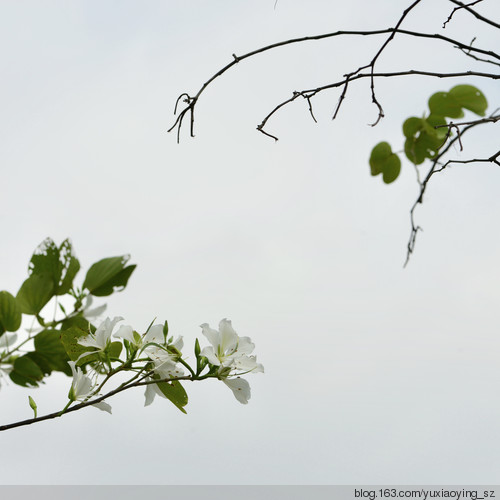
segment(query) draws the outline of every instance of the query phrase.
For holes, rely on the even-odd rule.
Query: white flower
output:
[[[108,316],[97,328],[95,332],[83,337],[80,337],[77,341],[78,344],[87,347],[94,347],[100,351],[104,351],[110,343],[113,329],[118,322],[124,319],[121,317],[115,317],[112,321]],[[118,330],[117,334],[123,331],[132,331],[131,327],[122,325]],[[78,361],[84,357],[95,353],[97,351],[90,351],[82,354],[77,360]]]
[[[174,378],[182,376],[184,372],[177,364],[178,355],[168,351],[167,347],[172,348],[180,353],[183,346],[183,341],[182,337],[178,337],[175,341],[167,344],[163,331],[164,325],[158,324],[150,327],[144,335],[140,336],[131,329],[121,328],[113,336],[127,340],[139,351],[144,352],[153,362],[155,366],[152,370],[163,379]],[[156,384],[147,384],[145,394],[145,406],[151,405],[156,395],[165,397]],[[153,380],[150,376],[147,380]]]
[[[152,325],[148,330],[142,337],[139,335],[134,333],[133,329],[130,327],[122,327],[112,336],[122,338],[128,341],[139,349],[149,343],[164,344],[165,340],[163,333],[163,325]]]
[[[95,318],[99,316],[106,310],[107,306],[106,304],[97,307],[92,309],[90,308],[93,302],[93,298],[90,294],[86,297],[86,301],[84,305],[81,313],[85,319],[90,320],[91,318]]]
[[[239,402],[246,405],[251,397],[250,385],[246,380],[239,377],[235,378],[229,378],[223,379],[223,382],[232,390],[234,395]]]
[[[68,396],[70,400],[75,401],[81,401],[91,394],[93,387],[92,381],[85,375],[79,367],[76,367],[76,363],[73,361],[68,361],[73,375],[73,379],[70,391]]]
[[[212,329],[206,323],[201,325],[202,332],[212,345],[204,348],[201,352],[201,355],[206,357],[211,364],[224,368],[228,367],[246,372],[264,372],[263,365],[256,363],[256,356],[248,356],[254,350],[255,346],[249,337],[239,337],[232,326],[231,321],[224,319],[219,322],[219,331]]]
[[[17,338],[17,334],[13,333],[14,334],[8,334],[6,333],[1,336],[0,337],[0,350],[4,349],[4,348],[8,351],[11,346],[16,342]]]
[[[153,370],[162,379],[167,379],[180,377],[184,375],[183,369],[177,365],[177,361],[178,355],[172,353],[158,346],[152,345],[145,347],[144,352],[153,362],[155,366]],[[145,406],[149,405],[153,402],[155,395],[165,397],[156,384],[147,384],[145,394]],[[147,336],[149,342],[158,342],[157,336],[161,333],[162,337],[162,343],[164,342],[162,330],[163,325],[154,325],[161,328],[157,328],[156,331],[151,332],[152,327],[144,337],[145,341]],[[167,345],[180,352],[183,346],[183,337],[179,337],[173,342]],[[144,341],[144,346],[148,343]]]
[[[231,321],[224,319],[219,324],[219,331],[212,329],[206,323],[201,325],[202,332],[212,345],[204,348],[200,354],[206,357],[211,364],[219,367],[219,377],[232,391],[237,400],[243,404],[247,404],[251,396],[249,383],[232,372],[237,371],[241,373],[246,373],[251,372],[255,373],[264,371],[263,365],[258,363],[255,356],[250,356],[255,347],[249,337],[239,337],[232,326]]]
[[[91,379],[83,373],[81,369],[77,367],[75,361],[68,361],[73,375],[73,381],[68,396],[71,401],[85,401],[91,394],[94,388]],[[99,409],[111,413],[111,407],[109,404],[102,401],[93,405]]]

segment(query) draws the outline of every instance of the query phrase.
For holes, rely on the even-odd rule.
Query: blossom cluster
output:
[[[145,406],[150,405],[156,396],[167,397],[161,387],[160,383],[184,380],[198,380],[212,377],[221,380],[229,388],[240,403],[246,404],[251,396],[249,383],[241,375],[265,371],[262,364],[257,363],[256,357],[252,353],[255,347],[250,338],[238,336],[230,321],[226,319],[220,321],[218,330],[213,329],[206,323],[201,325],[202,333],[211,344],[201,349],[197,339],[195,344],[196,368],[191,368],[183,357],[182,351],[184,344],[182,336],[176,338],[168,337],[166,325],[158,324],[151,325],[144,334],[140,334],[128,325],[116,326],[124,318],[118,317],[111,319],[107,317],[95,330],[77,339],[77,345],[91,349],[80,354],[75,361],[69,361],[73,376],[69,397],[70,402],[87,402],[99,397],[98,372],[95,368],[96,353],[102,359],[108,359],[109,365],[108,375],[111,375],[111,362],[107,356],[113,343],[112,337],[123,342],[128,358],[124,361],[120,360],[122,369],[135,367],[137,363],[142,363],[142,379],[145,383]],[[93,405],[100,409],[111,413],[111,406],[102,400]],[[93,378],[84,373],[81,367],[76,365],[85,365],[95,372]]]

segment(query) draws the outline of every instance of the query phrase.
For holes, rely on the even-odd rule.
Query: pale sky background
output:
[[[190,351],[204,321],[216,326],[221,318],[230,318],[238,334],[251,337],[267,373],[248,376],[253,396],[248,406],[240,405],[225,385],[215,381],[186,385],[190,401],[185,416],[163,399],[144,409],[143,389],[112,398],[113,416],[92,409],[0,434],[2,484],[500,484],[499,253],[500,169],[486,164],[457,166],[436,177],[415,217],[424,228],[409,266],[402,269],[410,226],[408,211],[418,192],[413,167],[404,161],[401,177],[390,187],[369,175],[368,158],[373,145],[387,139],[399,151],[403,143],[400,125],[409,116],[424,113],[429,95],[461,83],[477,84],[490,100],[490,113],[500,102],[499,84],[475,79],[440,80],[413,78],[377,82],[377,94],[388,116],[375,129],[366,125],[376,118],[367,81],[353,84],[337,121],[330,120],[339,92],[325,93],[314,102],[319,124],[311,122],[305,102],[297,102],[270,121],[268,130],[280,136],[278,144],[256,132],[255,127],[273,106],[297,90],[325,84],[368,62],[383,39],[343,38],[276,50],[238,65],[209,88],[197,106],[196,139],[189,139],[186,128],[180,146],[168,130],[176,97],[183,91],[193,93],[233,56],[282,39],[344,29],[376,29],[394,25],[409,0],[302,1],[290,0],[218,1],[33,1],[3,0],[0,4],[0,110],[0,160],[2,167],[0,288],[16,293],[26,276],[27,264],[34,248],[48,235],[58,243],[70,236],[84,271],[103,257],[130,253],[138,266],[126,290],[107,299],[109,316],[120,315],[137,330],[144,330],[153,318],[168,319],[172,334],[182,334]],[[443,44],[400,39],[381,57],[379,70],[475,68],[473,61]],[[55,373],[40,390],[1,384],[1,424],[31,417],[27,394],[36,398],[40,415],[63,408],[71,379]],[[461,12],[443,33],[493,50],[499,45],[498,33]],[[438,33],[451,8],[448,1],[424,0],[404,27]],[[467,156],[488,156],[498,150],[498,123],[463,138]],[[486,0],[476,8],[499,21],[500,5],[495,0]]]

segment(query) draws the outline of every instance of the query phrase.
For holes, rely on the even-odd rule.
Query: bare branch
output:
[[[469,5],[464,4],[458,0],[450,0],[453,4],[458,5],[470,13],[474,16],[479,20],[488,24],[498,29],[500,29],[500,24],[497,23],[481,15],[472,9],[471,9]]]
[[[472,54],[471,54],[470,50],[459,47],[455,47],[457,48],[461,51],[467,56],[477,61],[495,65],[500,67],[500,62],[493,61],[489,59],[481,58]],[[476,37],[475,36],[469,44],[471,47],[476,39]]]
[[[458,7],[454,8],[447,19],[443,24],[443,29],[446,28],[446,24],[451,21],[452,18],[456,11],[469,7],[481,2],[482,0],[475,0],[475,1],[470,3],[470,4],[465,5],[461,5]]]
[[[500,61],[500,55],[493,51],[482,49],[465,44],[457,40],[438,34],[434,34],[418,32],[393,28],[386,28],[386,29],[366,31],[344,30],[329,33],[286,40],[256,49],[240,56],[233,55],[233,60],[218,71],[203,84],[196,94],[192,96],[187,93],[182,93],[178,99],[173,113],[177,115],[177,106],[183,97],[186,105],[179,113],[173,124],[168,130],[168,133],[177,128],[177,143],[180,139],[180,132],[185,118],[188,113],[190,114],[190,136],[194,138],[194,110],[200,97],[207,87],[215,80],[238,63],[246,59],[274,49],[294,44],[312,41],[317,41],[342,36],[375,36],[389,33],[393,37],[396,33],[411,37],[433,39],[442,41],[464,51],[484,55]],[[343,92],[333,116],[336,117],[347,91],[348,83],[350,79],[347,73]],[[369,64],[350,74],[355,74],[364,69],[371,66]],[[270,135],[262,131],[258,126],[257,129],[266,135]],[[378,58],[380,49],[372,63]],[[389,38],[383,46],[387,45]],[[377,76],[373,73],[373,77]]]
[[[500,79],[500,74],[488,73],[469,71],[450,73],[442,73],[414,70],[406,70],[408,71],[380,73],[362,73],[352,76],[347,77],[342,80],[312,89],[307,89],[299,92],[295,91],[291,97],[277,105],[263,120],[257,127],[257,130],[277,140],[276,136],[267,133],[264,129],[269,119],[280,109],[300,97],[306,97],[310,99],[319,93],[329,89],[340,87],[344,87],[341,95],[339,99],[339,104],[345,97],[345,90],[350,82],[364,78],[388,78],[413,75],[425,76],[439,78],[454,78],[468,76],[495,79]],[[337,115],[339,108],[338,104],[333,117]]]

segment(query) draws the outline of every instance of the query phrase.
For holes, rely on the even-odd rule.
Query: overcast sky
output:
[[[410,78],[377,82],[377,93],[387,116],[375,129],[366,125],[376,118],[367,80],[353,85],[336,122],[330,119],[340,93],[325,93],[314,102],[318,125],[312,122],[305,102],[297,102],[269,121],[269,131],[281,137],[277,144],[254,129],[271,109],[293,91],[325,84],[370,61],[383,38],[342,38],[280,49],[241,63],[208,88],[198,105],[195,140],[184,129],[180,146],[167,130],[172,123],[174,102],[181,92],[193,93],[235,55],[286,38],[347,29],[372,29],[393,26],[409,1],[255,0],[251,2],[158,0],[1,1],[0,160],[2,167],[0,288],[17,293],[33,249],[48,235],[58,242],[70,236],[84,270],[99,258],[130,253],[138,266],[125,291],[107,299],[109,316],[123,315],[127,324],[142,332],[154,317],[169,321],[171,333],[183,335],[188,351],[206,321],[214,327],[227,316],[239,334],[251,337],[266,373],[247,376],[253,391],[249,405],[240,405],[226,386],[214,380],[186,386],[190,400],[185,416],[163,399],[144,409],[143,390],[133,390],[112,398],[113,416],[89,408],[54,420],[1,433],[1,484],[353,484],[357,483],[430,484],[500,484],[499,256],[500,170],[489,164],[457,166],[435,177],[416,216],[423,229],[409,267],[402,269],[410,229],[408,211],[417,194],[414,168],[404,161],[400,178],[389,187],[369,175],[368,158],[374,144],[387,139],[397,151],[402,147],[401,123],[409,116],[424,114],[430,94],[463,83],[477,84],[490,100],[490,112],[500,103],[499,84],[463,78],[457,81]],[[441,26],[452,8],[447,1],[424,0],[404,27],[447,34],[492,50],[499,46],[498,34],[459,11],[443,33]],[[397,39],[380,60],[380,70],[476,68],[472,61],[446,45]],[[37,400],[40,415],[58,410],[65,404],[70,378],[55,373],[43,388],[29,390],[2,383],[0,424],[29,418],[28,393]],[[498,150],[498,124],[464,138],[465,154],[488,156]],[[476,8],[498,20],[500,7],[495,0],[486,0]]]

